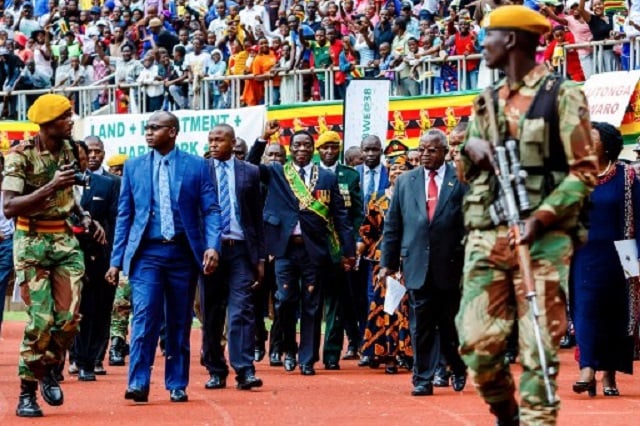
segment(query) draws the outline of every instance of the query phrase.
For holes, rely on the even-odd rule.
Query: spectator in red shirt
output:
[[[564,61],[568,76],[574,81],[580,82],[585,81],[585,78],[577,51],[574,49],[563,49],[564,44],[575,44],[575,39],[572,33],[565,31],[565,27],[561,26],[555,26],[552,33],[553,38],[547,47],[544,53],[544,60],[548,68],[557,72],[561,72],[561,65]]]

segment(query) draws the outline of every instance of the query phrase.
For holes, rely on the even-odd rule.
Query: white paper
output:
[[[397,280],[389,276],[386,280],[386,291],[384,305],[384,312],[393,315],[398,307],[403,297],[406,292],[406,288]]]
[[[613,241],[616,249],[626,278],[636,277],[640,275],[640,263],[638,260],[638,255],[636,241],[632,239],[625,240]]]

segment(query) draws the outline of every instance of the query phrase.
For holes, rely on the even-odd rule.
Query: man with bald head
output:
[[[145,139],[151,150],[143,156],[131,158],[125,163],[115,232],[114,245],[106,278],[113,285],[117,284],[120,270],[129,275],[133,312],[129,377],[125,398],[137,402],[148,402],[151,366],[163,321],[166,326],[165,386],[169,390],[171,402],[186,402],[188,398],[186,391],[189,379],[190,335],[195,289],[199,273],[210,274],[217,268],[221,242],[220,210],[215,189],[205,160],[176,148],[176,138],[180,129],[178,117],[169,112],[162,111],[152,114],[145,126]]]
[[[208,160],[210,173],[217,186],[221,214],[222,232],[222,246],[220,254],[220,264],[215,273],[203,278],[201,290],[203,311],[203,359],[210,376],[204,387],[208,389],[220,389],[226,387],[226,381],[229,371],[221,342],[223,338],[225,321],[228,325],[228,346],[230,363],[236,373],[236,387],[244,391],[262,386],[262,380],[255,376],[254,351],[255,322],[252,291],[263,281],[265,254],[260,176],[258,167],[234,157],[237,140],[233,127],[227,124],[216,125],[209,133],[208,139],[211,156]]]

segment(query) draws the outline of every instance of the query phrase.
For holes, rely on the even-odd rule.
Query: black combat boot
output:
[[[40,392],[45,402],[52,406],[61,406],[64,402],[64,396],[61,388],[58,382],[55,377],[55,372],[53,368],[51,368],[40,381]]]
[[[43,413],[37,402],[36,392],[38,385],[37,381],[31,381],[21,380],[19,400],[16,411],[16,415],[20,417],[42,417]]]
[[[109,366],[125,366],[125,352],[126,346],[124,340],[120,337],[112,337],[111,341],[109,353]]]
[[[512,398],[508,400],[490,404],[490,411],[496,418],[496,426],[519,426],[519,412],[517,402]]]

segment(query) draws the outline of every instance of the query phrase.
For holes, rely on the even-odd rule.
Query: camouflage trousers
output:
[[[121,337],[125,342],[128,334],[129,320],[131,309],[131,288],[128,278],[121,276],[119,284],[116,290],[111,318],[110,331],[110,337]]]
[[[20,357],[18,369],[19,376],[27,381],[41,379],[50,368],[64,362],[65,352],[70,346],[79,328],[80,315],[79,310],[83,276],[85,271],[83,254],[76,239],[72,234],[62,233],[40,233],[33,235],[17,229],[14,235],[14,249],[15,283],[20,286],[21,296],[27,307],[29,321],[25,327],[24,338],[20,348]]]
[[[461,305],[456,320],[460,341],[460,352],[478,393],[490,404],[504,401],[513,397],[515,390],[514,379],[505,360],[506,343],[516,320],[519,328],[519,353],[523,371],[520,381],[520,422],[524,425],[555,424],[559,405],[558,396],[554,405],[548,406],[530,309],[515,253],[508,243],[506,226],[491,230],[470,232],[466,245]],[[560,339],[566,330],[566,300],[569,263],[572,252],[572,244],[568,236],[561,232],[547,232],[530,247],[537,303],[541,315],[539,319],[543,344],[551,376],[553,392],[557,389],[555,380],[558,372],[559,362],[557,353]]]

